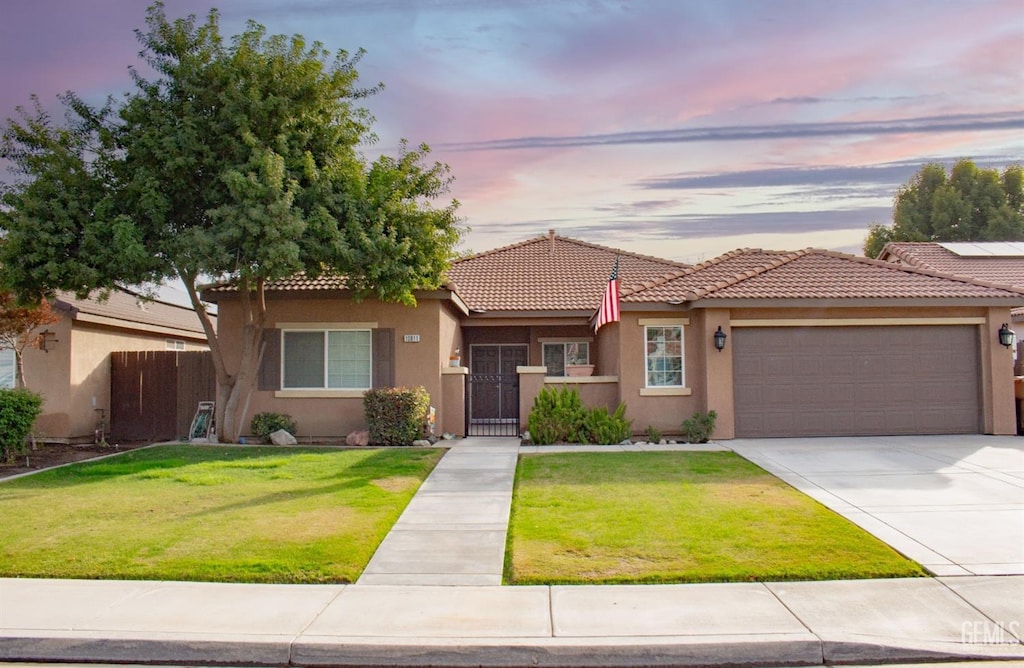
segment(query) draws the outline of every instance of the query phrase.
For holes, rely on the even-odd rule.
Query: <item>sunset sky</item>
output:
[[[221,0],[221,32],[235,35],[251,18],[275,33],[299,33],[332,49],[367,50],[359,68],[364,84],[385,83],[384,91],[368,101],[380,140],[365,153],[393,152],[401,138],[430,144],[434,158],[450,165],[456,180],[452,192],[470,229],[464,250],[481,251],[555,230],[562,235],[686,262],[696,262],[738,247],[793,249],[815,246],[859,253],[870,222],[890,223],[892,195],[923,163],[968,157],[987,168],[1024,161],[1024,0],[761,1],[443,0]],[[0,0],[0,118],[8,118],[35,93],[53,110],[57,93],[70,89],[94,102],[131,87],[127,66],[140,63],[133,29],[144,26],[145,2],[137,0]],[[212,4],[195,0],[167,0],[168,15],[206,14]]]

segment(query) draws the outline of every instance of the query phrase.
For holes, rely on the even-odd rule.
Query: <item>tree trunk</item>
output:
[[[215,409],[216,439],[225,442],[238,442],[243,427],[244,413],[247,407],[262,356],[260,346],[265,325],[266,311],[263,279],[256,279],[254,284],[245,278],[239,279],[236,285],[242,307],[243,333],[241,354],[237,371],[233,374],[228,372],[221,344],[209,316],[201,302],[196,287],[196,276],[180,272],[194,308],[204,327],[214,363],[217,380],[217,399]]]
[[[15,387],[21,389],[26,388],[27,386],[24,373],[24,368],[23,351],[17,348],[14,349],[15,355]]]

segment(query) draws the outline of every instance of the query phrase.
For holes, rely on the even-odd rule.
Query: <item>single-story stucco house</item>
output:
[[[258,386],[250,402],[250,413],[276,410],[296,417],[300,438],[339,437],[364,426],[362,395],[371,386],[425,386],[435,409],[438,429],[458,435],[523,430],[532,400],[542,386],[577,386],[586,404],[613,407],[624,401],[637,434],[650,425],[666,433],[678,431],[681,421],[697,411],[717,411],[716,438],[783,436],[962,433],[1013,434],[1015,430],[1012,352],[999,344],[997,332],[1013,307],[1024,305],[1024,290],[823,250],[784,252],[743,249],[691,267],[551,234],[455,261],[443,289],[418,293],[416,308],[373,301],[352,302],[341,277],[295,278],[268,285],[266,348]],[[204,290],[204,299],[218,303],[220,337],[226,351],[238,351],[242,327],[238,294],[228,285]],[[617,259],[619,268],[621,320],[593,330],[594,317]],[[718,331],[727,336],[720,350],[714,343]]]
[[[111,403],[111,353],[120,351],[207,350],[208,345],[198,317],[192,309],[144,297],[141,293],[120,289],[112,291],[107,299],[79,299],[70,293],[60,292],[52,302],[53,313],[60,317],[56,323],[43,327],[44,341],[42,348],[27,348],[24,354],[26,387],[43,395],[42,413],[35,425],[37,439],[53,442],[75,442],[92,441],[98,421],[98,408],[109,418]],[[14,387],[14,350],[0,348],[0,387]]]

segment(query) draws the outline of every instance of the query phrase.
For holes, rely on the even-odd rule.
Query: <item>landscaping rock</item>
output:
[[[297,445],[297,440],[293,435],[284,429],[280,429],[271,433],[269,437],[271,441],[274,445],[284,446],[289,445]]]
[[[357,430],[348,434],[346,438],[346,445],[353,446],[367,446],[369,443],[369,434],[368,430]]]
[[[629,439],[625,439],[618,444],[620,445],[632,445],[632,441]]]
[[[424,439],[420,439],[412,442],[412,446],[417,447],[429,447],[433,444],[428,440]]]

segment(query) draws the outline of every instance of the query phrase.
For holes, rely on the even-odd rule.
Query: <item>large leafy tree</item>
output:
[[[22,175],[4,189],[0,223],[7,235],[0,249],[0,279],[23,299],[34,300],[61,288],[83,295],[123,284],[181,278],[203,325],[212,351],[218,380],[217,416],[221,437],[238,439],[243,411],[259,367],[266,314],[264,292],[268,282],[300,272],[343,274],[354,296],[414,304],[413,290],[438,286],[461,233],[454,199],[434,206],[448,191],[450,176],[446,165],[426,163],[427,146],[368,161],[359,150],[373,140],[371,116],[358,103],[378,88],[359,88],[356,66],[362,54],[331,53],[318,43],[308,45],[301,36],[270,36],[254,22],[227,43],[220,36],[216,9],[201,23],[193,16],[171,21],[160,3],[148,9],[146,30],[136,31],[152,78],[133,68],[134,89],[122,98],[95,109],[71,93],[64,97],[65,121],[55,124],[38,103],[5,126],[0,153],[18,168]],[[213,323],[199,296],[199,286],[212,278],[232,281],[241,296],[244,332],[239,368],[228,368]]]
[[[893,222],[891,226],[872,224],[863,250],[868,257],[877,257],[889,241],[1024,241],[1024,172],[1020,165],[1009,166],[1000,174],[996,169],[979,169],[973,161],[965,159],[957,162],[948,175],[944,165],[936,163],[925,164],[897,193],[894,202]]]

